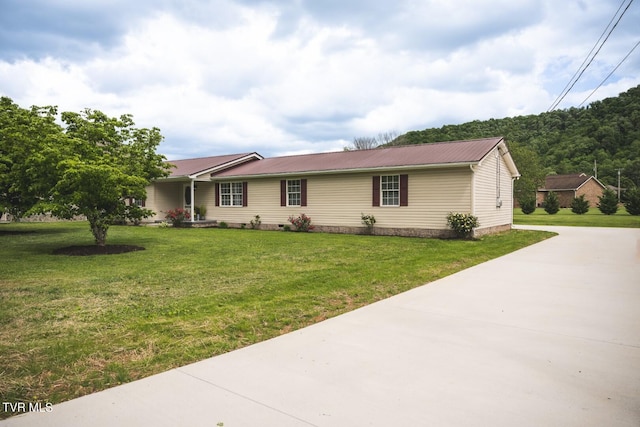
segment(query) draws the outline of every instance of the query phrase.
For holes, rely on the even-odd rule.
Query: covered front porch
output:
[[[212,219],[213,210],[215,206],[215,189],[213,183],[208,181],[196,180],[177,180],[175,181],[168,181],[156,182],[147,192],[147,207],[155,212],[155,216],[151,219],[156,222],[165,220],[167,212],[180,208],[189,213],[189,222],[194,223],[208,221]]]

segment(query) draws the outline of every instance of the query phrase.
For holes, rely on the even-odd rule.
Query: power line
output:
[[[605,78],[590,94],[586,97],[578,107],[580,107],[599,89],[628,58],[636,48],[640,45],[640,41],[638,41],[634,46],[627,54],[617,65]]]
[[[588,68],[600,51],[622,18],[633,2],[633,0],[630,0],[624,10],[617,19],[614,25],[610,26],[624,5],[627,0],[623,0],[621,4],[597,41],[581,65],[569,81],[561,93],[547,110],[547,113],[557,107],[573,88],[577,82]],[[593,53],[599,43],[600,44],[595,53]],[[602,39],[605,33],[607,34],[603,41]],[[606,31],[611,27],[608,33]]]

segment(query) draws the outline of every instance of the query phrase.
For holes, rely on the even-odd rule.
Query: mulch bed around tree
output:
[[[80,256],[101,255],[106,255],[119,254],[136,251],[145,250],[145,248],[143,247],[131,245],[107,245],[103,246],[93,245],[86,245],[84,246],[70,246],[57,249],[53,252],[56,255]]]

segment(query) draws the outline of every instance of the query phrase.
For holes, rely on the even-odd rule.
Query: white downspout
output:
[[[476,215],[475,212],[475,172],[474,165],[470,163],[470,169],[472,173],[471,186],[471,215]]]

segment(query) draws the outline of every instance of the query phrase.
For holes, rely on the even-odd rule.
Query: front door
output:
[[[192,197],[191,186],[187,184],[183,186],[183,195],[184,209],[191,213],[192,199]]]

